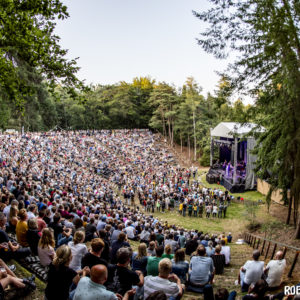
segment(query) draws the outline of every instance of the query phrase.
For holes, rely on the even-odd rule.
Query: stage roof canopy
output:
[[[252,130],[255,129],[256,132],[263,132],[266,130],[262,127],[258,127],[258,125],[253,123],[247,123],[243,124],[235,122],[220,122],[215,128],[211,130],[211,136],[218,137],[230,138],[234,138],[234,136],[242,137],[247,134]]]

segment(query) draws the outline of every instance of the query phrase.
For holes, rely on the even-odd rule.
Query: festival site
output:
[[[110,0],[0,0],[0,300],[273,300],[300,299],[300,7],[298,1],[206,0]]]

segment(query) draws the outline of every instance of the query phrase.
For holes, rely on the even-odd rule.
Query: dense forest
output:
[[[221,121],[243,121],[250,106],[245,106],[240,99],[231,104],[228,83],[223,77],[216,88],[215,95],[202,96],[199,84],[192,78],[188,78],[183,87],[177,88],[164,82],[158,83],[147,77],[134,78],[131,83],[121,82],[114,85],[103,85],[91,86],[88,90],[78,94],[76,98],[72,97],[61,87],[57,86],[52,94],[42,84],[35,96],[27,97],[21,110],[16,109],[14,103],[0,100],[1,114],[0,123],[1,129],[14,128],[20,130],[23,125],[26,131],[47,131],[57,127],[66,130],[95,129],[144,128],[160,131],[167,139],[171,146],[175,143],[188,147],[190,158],[196,160],[200,155],[202,164],[207,165],[209,161],[209,130]]]

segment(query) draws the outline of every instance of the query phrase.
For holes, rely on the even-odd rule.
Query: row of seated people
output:
[[[203,292],[207,299],[212,299],[213,292],[212,287],[214,273],[221,274],[225,265],[230,263],[230,247],[225,244],[229,240],[223,235],[219,239],[215,237],[203,236],[200,232],[189,237],[182,230],[177,236],[176,242],[173,233],[159,228],[156,234],[146,225],[141,234],[143,243],[139,245],[137,253],[132,253],[126,233],[127,227],[123,228],[124,224],[120,224],[114,231],[107,224],[93,235],[102,237],[92,239],[91,250],[88,251],[85,241],[85,227],[80,228],[75,232],[63,227],[60,218],[56,225],[42,229],[41,239],[37,239],[37,251],[33,249],[33,239],[29,238],[30,245],[33,251],[38,253],[42,264],[48,267],[48,287],[51,283],[53,278],[57,287],[62,281],[68,293],[70,286],[63,280],[57,280],[61,277],[51,269],[55,260],[59,255],[58,249],[64,249],[63,253],[69,252],[65,249],[70,249],[71,259],[67,267],[81,275],[85,269],[87,275],[93,267],[99,264],[105,266],[108,270],[107,286],[111,289],[120,289],[113,286],[111,282],[122,282],[122,279],[114,277],[116,266],[125,264],[119,261],[120,252],[129,256],[125,268],[131,264],[131,270],[137,274],[139,279],[143,276],[159,276],[159,265],[161,260],[169,259],[168,265],[171,266],[172,279],[179,279],[182,288],[186,283],[186,289]],[[263,262],[256,263],[257,259],[252,262],[247,262],[243,268],[240,277],[243,291],[247,290],[250,286],[259,282],[258,276],[254,280],[251,276],[259,274],[257,265],[263,268]],[[269,273],[267,280],[270,287],[279,283],[285,266],[285,260],[280,259],[280,253],[278,253],[275,260],[269,263],[266,269]],[[9,249],[3,248],[6,258],[27,256],[31,251],[27,248],[21,248],[8,241]],[[127,286],[120,291],[123,296],[134,286],[138,284],[136,276],[131,286]],[[55,239],[55,228],[60,226],[63,230],[61,236]],[[0,218],[1,224],[6,224],[6,216],[1,213]],[[192,257],[189,264],[185,259],[185,252]],[[27,222],[36,224],[36,219],[32,218]],[[54,288],[47,288],[46,293],[47,298],[47,290],[56,292]],[[58,296],[48,295],[49,300]],[[128,281],[128,273],[124,278]],[[128,226],[133,228],[129,221]],[[63,246],[58,245],[59,240]],[[137,293],[140,297],[141,290]],[[6,232],[2,230],[2,236]],[[177,298],[182,293],[178,293]],[[279,269],[278,262],[281,264]],[[224,255],[221,250],[225,251]],[[242,277],[245,272],[246,276]]]

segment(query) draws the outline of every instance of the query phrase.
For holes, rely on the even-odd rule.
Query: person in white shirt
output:
[[[251,284],[256,284],[256,282],[260,280],[263,274],[264,268],[264,262],[259,260],[260,255],[260,251],[258,250],[254,250],[253,253],[253,260],[248,260],[240,270],[238,281],[241,285],[242,289],[242,292],[247,292]]]
[[[10,210],[11,206],[16,206],[17,208],[19,203],[18,201],[14,199],[15,200],[12,200],[11,204],[5,207],[3,211],[3,212],[7,218],[8,220],[9,218]]]
[[[286,261],[283,257],[283,253],[282,251],[278,251],[275,256],[275,260],[270,260],[265,269],[264,268],[264,273],[267,275],[266,280],[268,284],[268,286],[272,288],[279,287],[281,283],[283,273],[285,269],[286,265]]]
[[[28,218],[28,220],[34,218],[38,217],[35,215],[37,208],[38,207],[34,204],[30,204],[28,214],[27,212]]]
[[[81,261],[84,255],[88,253],[88,250],[85,244],[83,243],[85,239],[85,233],[82,231],[76,231],[72,242],[71,240],[68,244],[68,245],[71,249],[72,255],[72,259],[70,263],[69,267],[75,271],[81,270]]]
[[[128,222],[128,226],[125,229],[125,231],[129,239],[133,240],[137,237],[135,235],[136,233],[136,229],[132,226],[132,222],[130,222],[132,221]]]
[[[228,265],[230,264],[230,259],[231,255],[230,248],[229,246],[226,246],[226,244],[225,240],[221,240],[221,245],[222,247],[221,254],[224,254],[225,258],[225,264]]]
[[[157,291],[164,291],[168,299],[171,297],[175,299],[181,298],[183,291],[183,286],[178,276],[174,274],[170,274],[172,269],[172,262],[167,258],[163,258],[159,263],[159,276],[146,276],[144,283],[144,300],[151,294]]]

